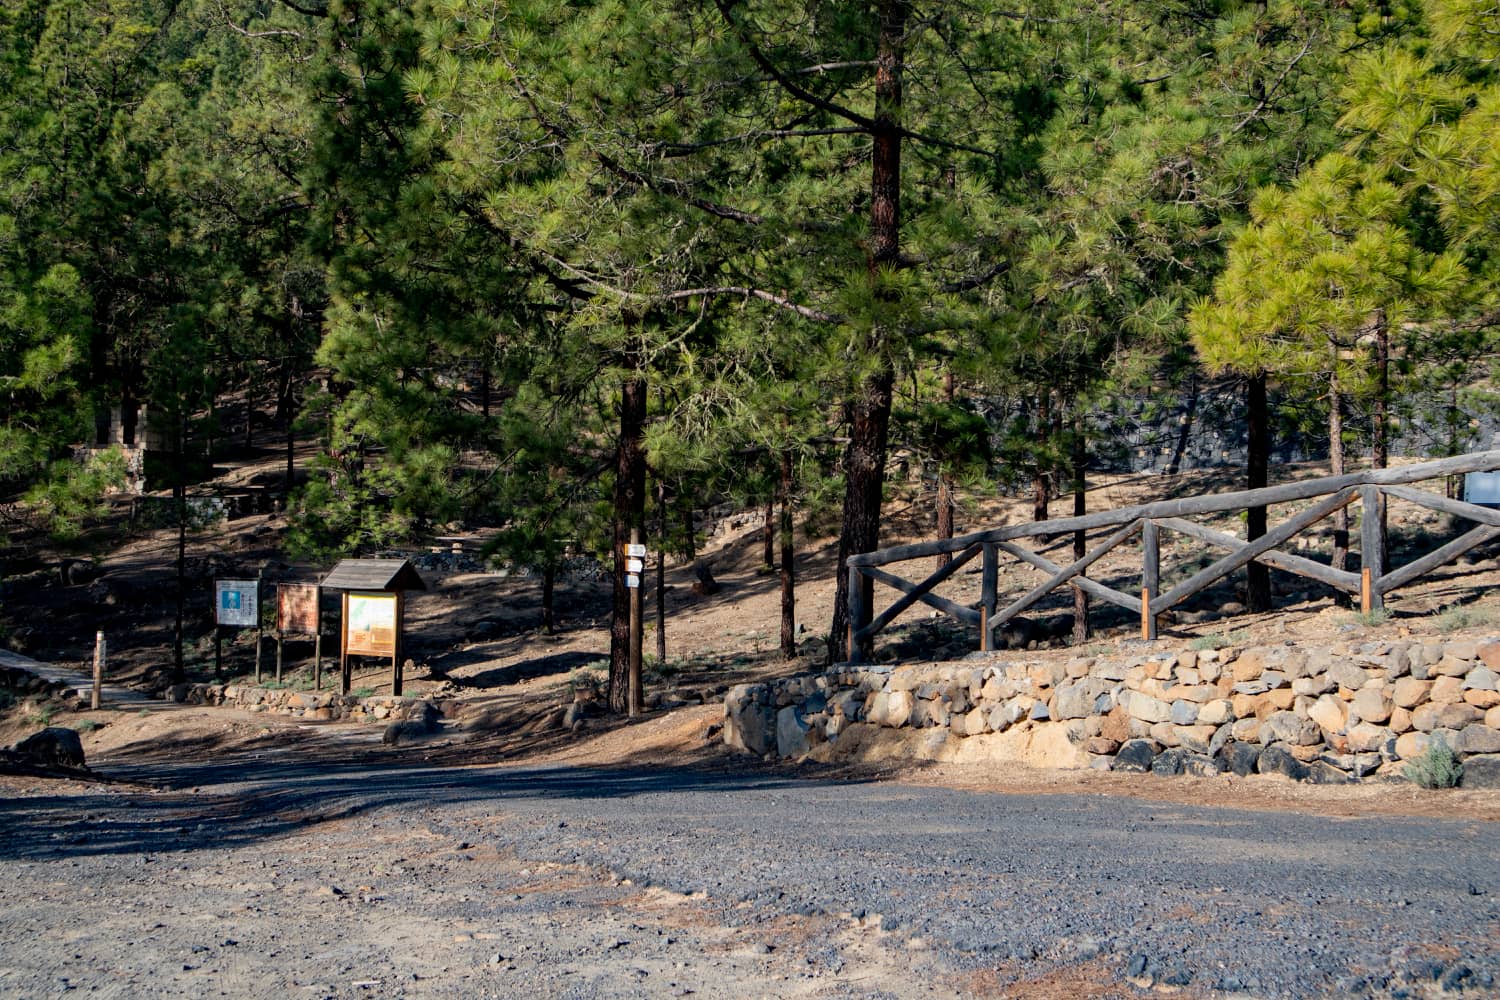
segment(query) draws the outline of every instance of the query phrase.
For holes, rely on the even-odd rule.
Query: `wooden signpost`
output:
[[[350,656],[371,656],[390,659],[392,693],[398,696],[403,693],[402,658],[405,594],[409,590],[425,590],[426,586],[414,568],[406,560],[351,559],[340,562],[321,584],[325,589],[341,591],[340,654],[341,692],[348,695],[352,685]]]
[[[321,586],[314,584],[283,583],[277,586],[276,663],[276,678],[279,683],[282,679],[284,638],[289,634],[294,635],[312,636],[314,641],[314,673],[315,689],[321,690]]]
[[[629,681],[627,705],[629,717],[634,718],[641,714],[643,703],[642,653],[643,633],[643,595],[641,585],[641,575],[644,569],[646,547],[641,541],[641,530],[637,527],[632,529],[631,543],[626,547],[626,585],[630,591],[629,614]]]

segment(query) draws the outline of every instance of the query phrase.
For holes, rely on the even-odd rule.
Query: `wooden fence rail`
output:
[[[1252,561],[1315,580],[1359,597],[1365,612],[1383,607],[1384,597],[1500,535],[1500,511],[1412,488],[1409,484],[1456,475],[1500,470],[1500,451],[1488,451],[1407,466],[1349,474],[1251,490],[1163,501],[1080,516],[994,528],[944,540],[907,544],[851,556],[848,560],[850,607],[849,660],[862,663],[865,646],[902,613],[920,602],[980,629],[980,649],[991,649],[999,628],[1062,586],[1075,586],[1098,599],[1141,615],[1143,638],[1156,639],[1158,618]],[[1402,567],[1386,568],[1378,512],[1387,496],[1478,523],[1476,528]],[[1359,547],[1361,572],[1357,574],[1278,549],[1306,530],[1355,502],[1364,509]],[[1316,498],[1318,502],[1249,542],[1185,518]],[[1174,531],[1227,553],[1161,594],[1160,531]],[[1141,588],[1138,596],[1087,578],[1087,569],[1139,533],[1141,537]],[[1080,558],[1065,567],[1016,543],[1020,539],[1108,528],[1117,528]],[[1003,608],[998,608],[998,559],[1002,552],[1049,575],[1043,582]],[[981,596],[977,606],[965,606],[932,591],[974,558],[982,558]],[[950,563],[918,582],[905,579],[882,566],[956,552]],[[902,595],[877,616],[873,612],[873,584],[879,582]]]

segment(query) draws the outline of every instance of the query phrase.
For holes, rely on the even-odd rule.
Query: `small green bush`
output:
[[[93,719],[85,719],[75,724],[72,728],[81,733],[91,733],[99,728],[99,724]]]
[[[1457,787],[1463,776],[1463,766],[1453,751],[1441,737],[1435,737],[1424,753],[1410,760],[1403,770],[1404,777],[1425,789],[1441,789]]]
[[[371,687],[360,687],[352,690],[351,694],[357,698],[366,698],[375,695],[375,688]]]
[[[1239,630],[1227,635],[1212,633],[1198,637],[1191,642],[1190,647],[1194,651],[1217,650],[1232,645],[1240,645],[1246,643],[1250,637],[1246,630]]]
[[[1449,633],[1469,628],[1485,626],[1494,622],[1494,614],[1486,609],[1454,606],[1444,611],[1437,619],[1436,626],[1440,632]]]
[[[56,709],[52,706],[40,706],[32,713],[27,715],[25,720],[28,724],[35,725],[39,725],[45,727],[50,726]]]

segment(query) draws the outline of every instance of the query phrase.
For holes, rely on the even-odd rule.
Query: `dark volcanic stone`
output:
[[[37,764],[45,766],[85,767],[85,757],[80,738],[75,730],[63,727],[48,727],[15,745],[15,751]]]
[[[1307,767],[1300,762],[1281,746],[1272,744],[1262,750],[1257,761],[1257,771],[1262,774],[1280,774],[1298,781],[1307,778]]]
[[[1115,757],[1113,769],[1117,771],[1140,772],[1151,770],[1153,759],[1155,755],[1151,743],[1145,740],[1130,740],[1123,744]]]

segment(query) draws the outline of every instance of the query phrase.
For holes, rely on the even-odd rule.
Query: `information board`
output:
[[[347,617],[345,623],[345,651],[350,654],[381,656],[395,656],[397,597],[392,594],[366,594],[350,593],[347,599]]]
[[[259,625],[258,590],[258,580],[216,580],[215,585],[216,624],[224,626],[253,627]]]
[[[319,633],[320,619],[319,615],[320,587],[314,584],[279,584],[277,592],[277,629],[284,633],[315,635]]]

